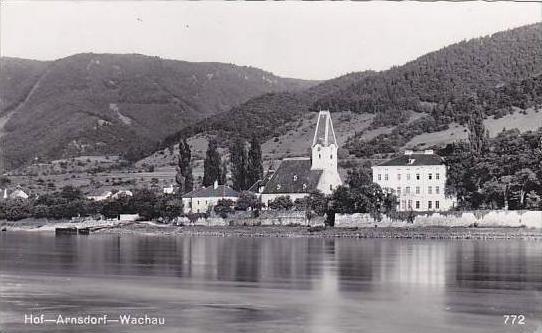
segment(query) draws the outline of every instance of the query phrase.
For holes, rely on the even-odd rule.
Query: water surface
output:
[[[542,332],[542,242],[527,241],[371,240],[363,239],[172,237],[121,235],[59,236],[26,232],[9,232],[0,234],[0,329],[8,332],[311,332]],[[129,326],[117,324],[83,326],[46,324],[33,326],[24,324],[24,315],[32,313],[54,318],[59,314],[67,316],[107,314],[111,319],[123,314],[158,316],[164,318],[166,324],[159,326]],[[505,314],[525,315],[525,325],[504,325]]]

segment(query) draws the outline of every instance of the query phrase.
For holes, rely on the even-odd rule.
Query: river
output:
[[[534,241],[420,240],[201,237],[186,237],[98,234],[87,236],[61,236],[32,232],[4,232],[0,236],[0,331],[6,332],[310,332],[542,332],[542,243]],[[135,325],[112,321],[105,324],[85,325],[57,323],[58,315],[65,317],[107,316],[113,320],[125,315],[164,319],[163,324]],[[35,319],[42,315],[50,322],[30,324],[30,315]],[[505,325],[505,314],[525,317],[509,317]]]

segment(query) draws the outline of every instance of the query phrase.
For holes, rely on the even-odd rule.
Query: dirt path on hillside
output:
[[[4,115],[0,119],[0,139],[7,133],[4,128],[7,123],[11,117],[23,107],[29,100],[34,93],[39,87],[43,78],[50,72],[48,67],[43,73],[36,81],[30,90],[25,97],[23,101],[18,104],[15,108]]]

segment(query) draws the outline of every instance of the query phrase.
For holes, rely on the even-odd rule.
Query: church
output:
[[[329,111],[319,111],[317,123],[311,148],[312,152],[310,157],[285,158],[281,162],[276,171],[271,171],[261,180],[252,186],[250,190],[254,192],[260,196],[261,202],[267,205],[276,198],[280,196],[289,196],[293,202],[308,195],[313,191],[318,190],[325,194],[331,194],[336,187],[342,184],[337,165],[337,157],[338,146]]]

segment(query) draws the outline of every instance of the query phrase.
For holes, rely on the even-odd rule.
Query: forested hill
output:
[[[0,58],[0,136],[4,161],[8,169],[36,159],[44,161],[62,157],[97,154],[138,154],[138,150],[150,149],[167,136],[207,116],[226,111],[256,96],[272,92],[305,90],[318,82],[279,77],[257,68],[220,63],[195,63],[134,54],[79,54],[54,61],[44,62],[12,58]]]
[[[181,136],[189,136],[199,133],[217,133],[224,137],[235,135],[249,136],[253,131],[263,140],[284,133],[286,128],[294,126],[301,113],[326,109],[333,111],[351,111],[357,113],[372,113],[377,115],[373,122],[373,128],[390,126],[408,120],[409,110],[428,115],[421,121],[441,129],[451,122],[465,123],[474,107],[481,107],[487,115],[501,116],[513,110],[512,106],[526,108],[540,102],[540,82],[538,74],[542,72],[542,22],[454,44],[423,56],[402,66],[379,72],[352,73],[332,80],[326,81],[303,92],[284,94],[270,94],[254,98],[226,113],[210,117],[171,136],[165,141],[164,146],[173,143]],[[420,126],[423,132],[427,126]]]
[[[439,109],[444,122],[451,120],[462,122],[468,117],[469,110],[463,110],[459,104],[468,96],[486,97],[489,102],[496,88],[511,82],[524,80],[531,76],[542,73],[542,22],[455,44],[423,56],[402,66],[368,76],[342,90],[319,99],[311,106],[312,110],[327,109],[334,111],[343,111],[348,110],[360,113],[398,112],[407,109],[423,112],[430,112],[434,109]],[[486,113],[491,113],[495,110],[489,109]]]
[[[240,135],[248,138],[254,133],[262,139],[269,138],[285,131],[285,126],[295,126],[294,122],[304,113],[308,111],[310,107],[317,99],[345,88],[364,77],[372,73],[368,71],[351,73],[334,79],[328,80],[303,91],[271,93],[253,98],[227,112],[211,116],[168,137],[162,144],[162,148],[174,144],[182,137],[188,137],[200,133],[214,133],[226,139],[234,135]]]

